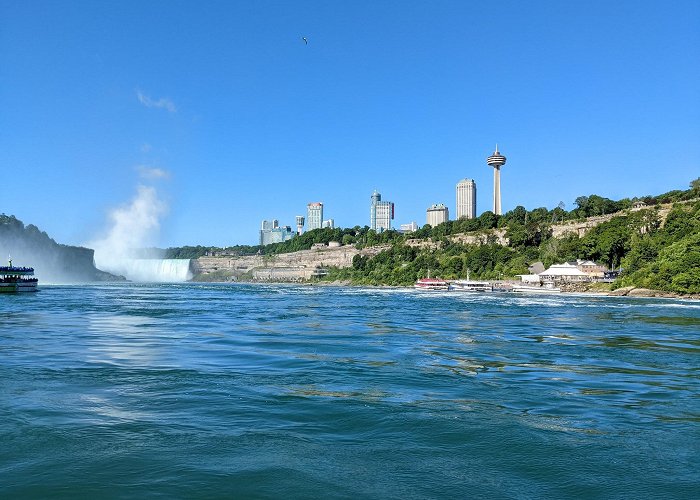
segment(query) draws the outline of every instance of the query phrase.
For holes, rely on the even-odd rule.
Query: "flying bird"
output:
[[[306,37],[302,37],[302,39],[306,45],[308,45],[308,41]]]

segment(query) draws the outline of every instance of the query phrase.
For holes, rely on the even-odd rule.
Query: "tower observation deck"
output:
[[[493,213],[497,215],[502,215],[501,204],[500,179],[500,169],[506,162],[506,157],[500,154],[498,149],[498,145],[496,144],[495,152],[487,158],[487,164],[494,168],[494,186],[493,209]]]

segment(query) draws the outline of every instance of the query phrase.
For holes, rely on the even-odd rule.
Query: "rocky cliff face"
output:
[[[326,247],[270,256],[264,255],[232,257],[227,256],[217,257],[201,257],[195,260],[192,265],[195,275],[193,281],[300,281],[307,280],[322,273],[325,267],[350,267],[355,255],[374,256],[389,246],[379,246],[358,250],[352,245],[338,247]]]
[[[66,283],[100,281],[111,281],[124,279],[96,269],[94,265],[94,250],[86,248],[58,244],[46,234],[33,225],[24,226],[22,222],[12,216],[0,215],[0,257],[4,258],[12,254],[14,265],[31,267],[35,268],[35,275],[42,283]]]

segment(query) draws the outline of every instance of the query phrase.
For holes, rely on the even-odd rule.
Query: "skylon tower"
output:
[[[487,164],[494,168],[494,184],[493,207],[493,213],[497,215],[502,215],[501,204],[500,177],[500,169],[506,162],[506,157],[500,154],[498,150],[498,146],[496,143],[496,149],[494,153],[487,158]]]

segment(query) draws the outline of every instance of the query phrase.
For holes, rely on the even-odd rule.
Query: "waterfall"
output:
[[[180,282],[184,282],[192,278],[192,273],[190,267],[190,259],[128,259],[121,262],[119,267],[121,272],[128,280],[140,282],[175,283]]]

